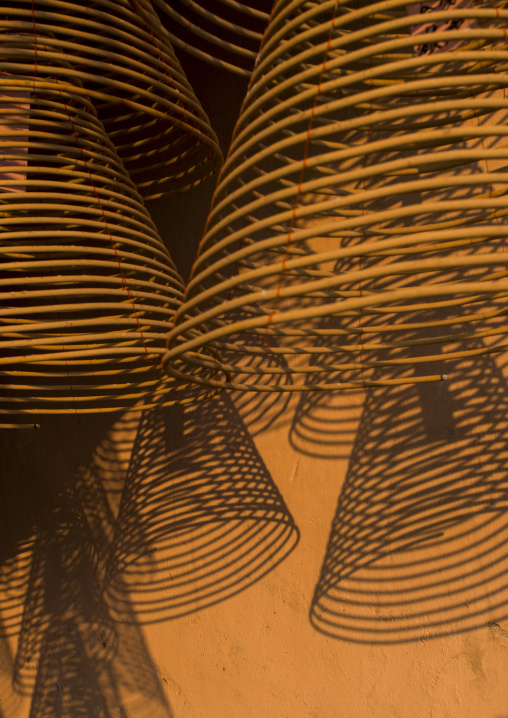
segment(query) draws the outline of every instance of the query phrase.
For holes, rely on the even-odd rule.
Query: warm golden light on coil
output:
[[[154,391],[159,402],[164,394],[166,403],[179,401],[173,382],[162,381],[159,365],[174,313],[181,300],[184,286],[131,179],[125,170],[90,101],[83,94],[79,81],[74,92],[68,80],[63,86],[50,69],[38,68],[37,75],[11,72],[0,77],[0,122],[2,126],[0,183],[0,413],[13,414],[109,411],[152,401]],[[25,52],[33,51],[33,38],[24,37]]]
[[[210,64],[246,78],[251,74],[270,14],[272,0],[250,0],[239,2],[235,0],[222,0],[218,3],[206,0],[154,0],[154,5],[159,9],[168,29],[168,34],[173,45]]]
[[[9,34],[9,44],[4,40],[1,59],[5,72],[16,72],[18,65],[31,64],[29,72],[35,76],[47,74],[50,69],[64,89],[68,86],[94,103],[107,132],[117,149],[118,154],[144,198],[152,198],[171,191],[188,189],[209,178],[219,170],[222,158],[216,137],[178,62],[149,0],[115,0],[113,9],[108,1],[63,3],[52,0],[26,1],[3,9],[0,31]],[[36,44],[27,51],[26,40],[31,37]]]
[[[185,379],[198,367],[220,368],[214,380],[222,387],[245,391],[334,390],[442,380],[458,360],[504,349],[508,291],[506,239],[508,232],[506,197],[508,183],[506,33],[508,10],[503,1],[494,8],[472,3],[408,3],[403,1],[338,3],[333,0],[317,4],[298,1],[276,3],[230,150],[220,178],[200,250],[163,362],[167,373]],[[220,366],[207,353],[212,351],[223,354]],[[204,322],[208,331],[197,337],[194,329]]]

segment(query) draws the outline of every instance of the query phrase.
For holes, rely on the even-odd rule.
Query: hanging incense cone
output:
[[[166,37],[162,35],[163,28],[148,0],[128,0],[58,3],[27,0],[16,7],[6,8],[4,18],[0,24],[11,36],[11,46],[2,50],[7,72],[13,63],[21,63],[27,59],[22,38],[24,33],[31,35],[35,44],[31,51],[34,76],[45,76],[50,68],[64,90],[69,86],[92,101],[125,166],[144,198],[157,197],[166,192],[187,189],[204,181],[217,172],[222,162],[222,156],[214,133],[182,70]]]
[[[184,287],[169,255],[103,127],[77,79],[75,93],[67,80],[64,87],[48,68],[44,77],[41,72],[14,73],[13,64],[9,64],[11,74],[0,77],[0,124],[4,126],[1,144],[0,212],[2,231],[0,238],[0,372],[1,414],[107,411],[132,406],[155,393],[173,404],[178,398],[173,382],[162,382],[158,364]],[[34,56],[33,36],[16,37],[11,44]]]
[[[506,238],[508,234],[506,195],[508,183],[507,112],[504,23],[508,22],[506,2],[491,10],[475,3],[459,3],[443,9],[433,5],[415,13],[414,4],[396,0],[386,3],[359,2],[352,6],[333,1],[309,5],[301,0],[278,1],[275,6],[208,219],[207,228],[163,362],[168,373],[183,379],[199,366],[208,366],[204,347],[223,352],[221,387],[245,391],[338,391],[384,385],[442,381],[447,361],[507,349],[504,341],[472,348],[470,342],[480,337],[504,337],[508,294]],[[277,357],[288,365],[252,366],[251,357]],[[198,338],[191,333],[199,321],[209,329]],[[292,376],[292,384],[275,380],[283,374]],[[425,365],[425,371],[414,371],[415,364]]]
[[[230,0],[226,0],[217,4],[211,9],[209,4],[201,0],[190,3],[180,0],[173,2],[166,0],[154,0],[154,5],[161,11],[161,15],[166,21],[169,36],[173,45],[206,62],[238,75],[249,77],[253,69],[263,34],[270,17],[271,0],[267,0],[263,3],[249,1],[240,3]]]

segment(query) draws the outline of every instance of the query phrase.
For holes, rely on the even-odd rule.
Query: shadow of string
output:
[[[43,422],[41,430],[13,439],[30,443],[27,459],[15,474],[3,471],[4,485],[11,488],[10,499],[5,505],[12,516],[21,518],[22,530],[16,535],[6,531],[9,542],[4,542],[3,568],[21,545],[29,556],[18,572],[2,573],[4,587],[3,596],[16,595],[6,578],[17,576],[20,587],[14,607],[22,606],[22,617],[9,622],[10,635],[18,638],[12,676],[13,689],[20,695],[31,696],[30,718],[108,716],[171,718],[172,712],[159,682],[156,670],[133,612],[125,605],[129,623],[121,626],[115,622],[102,595],[104,572],[109,553],[119,495],[128,465],[128,457],[139,418],[128,415],[109,428],[104,417],[80,417],[79,422],[52,416]],[[12,616],[12,606],[8,600],[2,604],[2,613]],[[2,456],[3,469],[8,469],[5,459],[13,455],[11,450]],[[12,485],[19,486],[16,504],[12,494]]]
[[[129,596],[140,622],[150,623],[186,615],[239,593],[275,567],[292,551],[298,540],[298,531],[283,500],[229,396],[220,395],[212,401],[186,407],[182,413],[177,407],[151,410],[143,414],[134,446],[117,522],[110,567],[106,581],[108,601],[115,616],[124,617],[124,601]]]

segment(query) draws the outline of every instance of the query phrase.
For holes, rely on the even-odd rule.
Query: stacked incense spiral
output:
[[[217,3],[206,0],[179,0],[175,2],[167,0],[154,0],[154,4],[161,10],[162,17],[167,19],[169,37],[173,45],[215,66],[220,67],[240,76],[249,77],[254,66],[265,28],[269,20],[272,0],[237,2],[237,0],[221,0]]]
[[[152,198],[171,191],[187,189],[206,180],[218,171],[222,158],[216,137],[177,60],[149,0],[116,0],[112,3],[106,0],[62,3],[55,0],[24,0],[4,9],[0,25],[3,36],[1,60],[6,72],[16,72],[17,66],[32,63],[30,72],[34,77],[52,75],[58,78],[63,90],[68,87],[92,101],[121,159],[144,198]],[[27,58],[25,43],[28,36],[34,39],[31,58]]]
[[[403,0],[308,3],[277,1],[274,8],[229,153],[222,172],[200,249],[163,361],[168,374],[187,380],[196,369],[219,367],[206,352],[221,352],[223,359],[214,384],[240,391],[322,391],[442,380],[463,358],[505,349],[508,283],[506,242],[508,172],[506,72],[508,11],[506,1],[491,8],[475,3],[408,3]],[[204,322],[208,330],[197,337],[194,330]]]

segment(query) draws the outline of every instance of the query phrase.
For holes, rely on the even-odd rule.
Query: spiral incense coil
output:
[[[12,74],[0,76],[0,224],[0,414],[91,412],[118,409],[146,400],[147,394],[156,391],[158,403],[164,394],[169,404],[179,400],[173,382],[162,382],[158,366],[176,307],[181,303],[183,284],[149,215],[95,113],[94,107],[77,86],[76,92],[54,79]]]
[[[143,197],[152,198],[167,192],[186,189],[202,182],[217,172],[223,159],[216,137],[180,66],[171,46],[162,34],[162,26],[148,0],[125,0],[63,3],[56,0],[24,0],[3,10],[0,26],[2,33],[9,33],[10,45],[3,43],[1,59],[6,72],[28,72],[37,77],[56,76],[64,89],[68,87],[91,100],[97,107],[98,113],[121,158]],[[35,48],[29,45],[30,37],[35,43]]]
[[[492,8],[465,2],[448,6],[444,1],[423,5],[395,0],[380,3],[280,2],[276,4],[229,153],[223,169],[195,265],[163,360],[167,373],[186,379],[200,367],[212,367],[208,352],[222,352],[223,360],[216,381],[221,387],[245,391],[333,390],[442,380],[445,376],[437,364],[487,352],[506,350],[507,276],[508,99],[507,46],[508,9],[505,1]],[[276,356],[288,366],[255,363],[251,357]],[[209,329],[199,337],[193,333],[201,321]],[[470,348],[471,341],[483,337],[482,348]],[[292,377],[291,384],[276,380],[282,373]]]
[[[167,18],[168,33],[173,45],[182,49],[200,59],[238,75],[249,77],[254,66],[265,28],[269,20],[273,0],[239,2],[235,0],[175,0],[154,0],[154,4],[162,11],[162,16]]]

